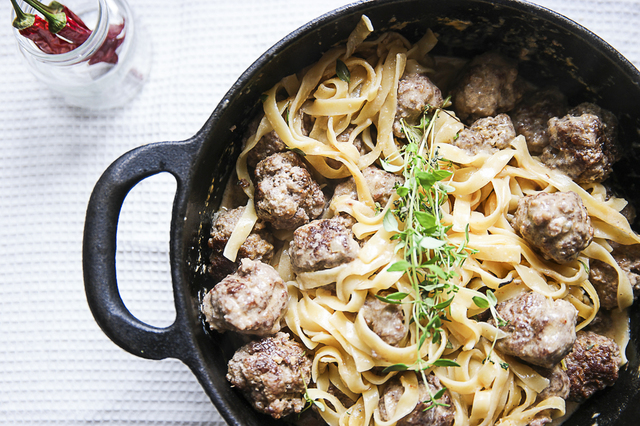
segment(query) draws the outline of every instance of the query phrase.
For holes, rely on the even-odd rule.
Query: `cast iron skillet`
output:
[[[210,335],[203,327],[198,308],[199,292],[214,285],[203,271],[210,214],[217,207],[222,190],[239,152],[242,131],[258,109],[260,95],[280,79],[316,61],[324,50],[346,38],[363,13],[369,17],[377,31],[396,29],[414,42],[430,27],[439,37],[437,53],[466,56],[495,49],[520,60],[520,74],[541,85],[554,83],[567,94],[572,106],[588,99],[613,112],[620,118],[620,138],[626,149],[624,159],[616,165],[614,179],[628,199],[639,200],[640,178],[635,171],[639,150],[636,140],[640,121],[640,74],[630,63],[604,41],[572,21],[541,7],[514,0],[383,0],[358,2],[326,14],[290,34],[260,57],[236,82],[199,132],[187,141],[157,143],[134,149],[115,161],[97,182],[88,206],[83,243],[83,265],[87,299],[97,323],[115,343],[133,354],[150,359],[177,358],[189,366],[226,421],[232,425],[255,425],[282,424],[256,412],[225,380],[226,363],[241,342],[231,333]],[[177,181],[171,226],[170,259],[177,316],[173,324],[165,329],[149,326],[132,316],[119,296],[115,265],[117,223],[122,204],[129,190],[143,179],[161,172],[170,172]],[[640,385],[638,351],[640,347],[640,308],[631,313],[632,335],[627,352],[630,362],[622,371],[617,384],[595,395],[568,421],[567,425],[636,425],[640,414]]]

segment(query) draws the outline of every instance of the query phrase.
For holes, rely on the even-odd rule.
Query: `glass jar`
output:
[[[86,41],[69,52],[57,54],[47,54],[42,51],[30,40],[24,37],[14,28],[19,50],[25,58],[31,72],[50,89],[62,95],[67,104],[92,109],[106,109],[124,105],[138,93],[148,78],[151,62],[151,54],[150,45],[140,26],[136,23],[130,8],[125,0],[67,0],[63,3],[81,18],[92,32]],[[38,14],[35,10],[22,1],[17,1],[23,12],[34,14]]]

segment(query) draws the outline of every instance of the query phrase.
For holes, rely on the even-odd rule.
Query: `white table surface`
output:
[[[111,342],[96,325],[85,301],[81,260],[82,233],[86,204],[95,182],[111,162],[130,149],[150,142],[185,139],[195,134],[242,71],[275,42],[309,20],[346,3],[341,0],[248,0],[222,1],[130,0],[131,6],[147,30],[153,46],[152,77],[138,97],[125,107],[99,113],[67,107],[29,74],[15,44],[10,23],[10,1],[0,1],[0,425],[74,425],[97,424],[120,425],[221,425],[225,424],[189,370],[177,360],[150,361],[130,355]],[[127,306],[140,319],[158,327],[171,324],[174,316],[168,259],[170,213],[175,184],[171,177],[160,175],[141,182],[127,197],[120,220],[117,260],[120,289]],[[540,4],[572,18],[610,43],[638,67],[640,63],[640,3],[636,0],[538,0]]]

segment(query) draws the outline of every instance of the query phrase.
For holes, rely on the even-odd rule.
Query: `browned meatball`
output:
[[[344,131],[336,136],[337,142],[343,142],[341,143],[349,142],[352,132],[356,129],[356,125],[349,125]],[[365,144],[360,133],[354,137],[353,144],[360,154],[362,155],[366,154],[369,150]],[[335,169],[339,169],[342,165],[340,161],[330,158],[326,158],[325,160],[329,166]]]
[[[570,392],[570,382],[568,376],[560,364],[556,364],[552,369],[543,369],[537,368],[538,372],[549,380],[549,385],[540,393],[538,395],[537,400],[542,401],[548,398],[557,396],[563,399],[567,399]]]
[[[269,265],[261,262],[248,259],[243,259],[239,268],[236,273],[229,275],[216,285],[205,295],[202,305],[202,311],[208,324],[211,328],[222,332],[228,330],[246,334],[263,335],[272,334],[280,330],[280,320],[286,309],[288,301],[288,292],[285,284],[275,269]]]
[[[499,327],[508,335],[496,342],[496,348],[505,354],[515,356],[529,363],[545,368],[551,368],[563,359],[571,349],[576,338],[575,328],[577,317],[577,311],[572,304],[561,299],[555,300],[534,292],[526,292],[498,304],[496,308],[502,319],[508,322],[505,326]]]
[[[561,264],[574,260],[592,241],[594,231],[588,213],[580,198],[575,192],[566,192],[548,193],[542,192],[537,194],[524,197],[519,200],[513,223],[515,229],[532,247],[536,249],[546,258]]]
[[[338,216],[330,219],[315,220],[306,225],[300,227],[294,231],[294,238],[289,251],[293,268],[297,272],[305,272],[331,268],[350,262],[355,259],[359,251],[360,247],[354,238],[351,229],[351,222],[345,218]]]
[[[618,371],[621,360],[618,346],[611,338],[588,331],[579,331],[572,351],[565,359],[566,371],[569,377],[571,384],[569,399],[578,402],[583,402],[597,391],[613,385],[618,377]]]
[[[258,217],[270,223],[274,228],[292,230],[316,218],[322,214],[325,203],[325,197],[319,185],[315,182],[298,154],[289,151],[274,154],[259,162],[255,171],[256,182],[255,195],[255,204]]]
[[[367,154],[368,149],[365,144],[362,138],[362,134],[360,133],[353,139],[353,144],[361,155]],[[357,127],[354,125],[349,125],[343,132],[336,136],[336,140],[339,142],[349,142],[349,140],[353,131]]]
[[[525,137],[529,151],[533,154],[541,154],[543,150],[549,143],[548,120],[553,117],[561,117],[565,115],[567,111],[567,103],[566,98],[557,88],[548,88],[534,94],[517,105],[511,113],[511,117],[517,134]]]
[[[395,187],[404,183],[404,178],[400,176],[385,171],[374,166],[370,166],[361,171],[374,201],[384,207],[388,202],[391,195],[395,193]],[[337,185],[334,191],[334,197],[345,195],[349,195],[352,199],[357,199],[357,191],[355,182],[353,178],[350,178],[345,181]]]
[[[587,102],[584,102],[569,110],[567,115],[580,116],[584,114],[591,114],[597,116],[601,121],[607,145],[609,145],[614,157],[618,158],[619,156],[617,141],[618,127],[618,121],[614,114],[609,111],[602,108],[595,104]]]
[[[208,244],[212,251],[210,258],[210,263],[208,270],[215,280],[219,281],[229,274],[233,273],[238,267],[240,259],[245,258],[269,262],[273,255],[274,248],[272,244],[272,237],[266,230],[264,222],[258,221],[247,238],[240,247],[237,254],[237,262],[232,262],[223,256],[224,249],[231,235],[244,211],[245,206],[230,210],[222,210],[216,213],[213,217],[213,221]]]
[[[465,121],[472,122],[479,118],[487,117],[510,111],[522,97],[522,91],[517,81],[518,72],[517,67],[517,62],[496,52],[490,52],[475,57],[464,70],[460,79],[452,90],[452,97],[453,107],[458,117]]]
[[[311,360],[305,354],[305,347],[290,339],[288,334],[279,332],[275,336],[252,342],[240,348],[228,363],[228,372],[226,378],[235,387],[243,391],[247,399],[258,411],[268,414],[277,419],[293,413],[300,413],[305,405],[304,393],[306,385],[310,382],[311,374]]]
[[[568,397],[570,390],[570,382],[568,376],[562,368],[560,364],[556,364],[552,369],[535,368],[538,372],[549,380],[549,384],[542,392],[537,395],[536,401],[539,402],[551,397],[559,397],[565,399]],[[550,410],[543,410],[535,415],[533,419],[529,422],[527,426],[544,426],[552,422],[551,414]]]
[[[274,130],[265,134],[247,154],[247,166],[253,170],[259,162],[273,154],[286,151],[287,147]]]
[[[614,267],[606,263],[596,259],[597,260],[591,260],[589,267],[589,280],[596,290],[601,303],[601,307],[608,310],[616,308],[618,305],[617,297],[618,281],[618,274]]]
[[[269,262],[273,255],[272,236],[266,232],[266,227],[264,221],[258,220],[254,226],[250,234],[240,247],[238,253],[238,258],[248,258],[254,260],[261,260],[265,262]],[[213,250],[221,252],[223,251],[232,233],[245,210],[244,206],[229,210],[221,210],[215,214],[208,244]]]
[[[552,118],[548,121],[549,139],[549,145],[544,148],[541,159],[547,166],[561,170],[578,183],[600,182],[607,178],[611,172],[613,164],[621,158],[617,144],[615,117],[609,112],[601,109],[594,104],[582,104],[570,111],[568,115],[561,118]]]
[[[425,74],[411,73],[403,76],[398,83],[397,108],[393,126],[393,133],[398,138],[405,138],[401,121],[403,120],[409,125],[417,125],[421,115],[427,106],[438,108],[443,105],[443,98],[440,90]]]
[[[613,249],[612,253],[611,253],[615,260],[621,268],[627,275],[634,292],[634,296],[637,298],[640,294],[640,244],[628,245],[622,245],[614,242],[609,242]]]
[[[419,380],[419,401],[413,411],[396,423],[396,426],[415,426],[419,425],[442,426],[449,426],[453,425],[455,414],[455,407],[453,406],[449,392],[445,391],[443,395],[436,401],[440,404],[430,408],[432,404],[429,399],[443,388],[438,378],[432,373],[427,376],[428,390],[423,381]],[[384,390],[379,401],[378,407],[382,421],[388,421],[394,414],[399,400],[404,392],[404,388],[398,379],[392,379],[387,385]]]
[[[508,147],[510,142],[516,135],[513,125],[509,116],[505,114],[498,114],[497,116],[478,119],[469,127],[460,132],[458,136],[452,144],[474,155],[478,153],[493,153]]]
[[[390,345],[394,346],[400,343],[407,333],[407,329],[404,319],[404,312],[400,305],[387,303],[372,295],[368,295],[362,308],[361,312],[368,326],[385,342]]]

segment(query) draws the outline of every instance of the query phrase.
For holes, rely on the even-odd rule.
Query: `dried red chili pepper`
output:
[[[48,22],[36,15],[26,13],[22,11],[15,0],[11,0],[17,17],[13,20],[13,26],[18,29],[21,35],[33,41],[40,50],[48,54],[57,54],[69,52],[78,46],[68,42],[57,37],[50,32]]]
[[[112,24],[109,27],[107,37],[102,45],[89,61],[89,65],[101,62],[116,64],[118,61],[118,57],[116,50],[122,43],[125,37],[117,38],[121,33],[124,28],[124,22],[118,25]]]
[[[91,31],[86,25],[81,18],[66,6],[56,1],[52,1],[49,5],[49,9],[50,8],[64,12],[68,18],[77,23],[80,27],[85,29]]]
[[[18,9],[23,16],[26,23],[19,24],[25,28],[23,35],[31,39],[46,53],[64,53],[74,49],[88,39],[92,32],[80,18],[66,6],[54,0],[47,6],[36,0],[23,0],[45,16],[46,21],[36,15],[26,14],[19,9],[15,0],[11,0],[16,10],[16,15],[19,16]],[[120,24],[111,24],[104,42],[100,47],[91,57],[88,62],[91,65],[102,62],[116,64],[118,60],[117,49],[124,41],[124,35],[118,39],[124,28],[124,21]]]
[[[69,9],[65,6],[57,2],[52,2],[48,7],[36,0],[23,0],[43,15],[49,24],[49,28],[51,32],[73,43],[79,45],[85,42],[91,34],[91,32],[80,18],[74,12],[68,13]]]

